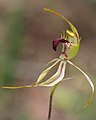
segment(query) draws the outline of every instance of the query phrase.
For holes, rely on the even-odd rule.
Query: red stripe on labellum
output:
[[[63,62],[60,70],[60,73],[57,78],[56,80],[59,78],[62,72],[64,65],[64,64]]]

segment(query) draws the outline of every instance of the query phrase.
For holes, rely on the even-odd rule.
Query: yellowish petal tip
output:
[[[43,8],[43,10],[46,10],[44,11],[49,10],[51,10],[47,8]]]
[[[27,88],[31,88],[35,86],[31,85],[27,85],[25,86],[4,86],[0,87],[2,89],[20,89]]]
[[[83,108],[86,108],[91,104],[94,94],[93,92],[90,98],[87,103],[87,104],[84,105]]]
[[[55,10],[47,8],[43,8],[43,10],[50,12],[55,12],[53,13],[58,14],[61,15],[55,11]]]

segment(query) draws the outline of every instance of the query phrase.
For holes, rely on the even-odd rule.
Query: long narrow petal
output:
[[[94,85],[91,80],[86,73],[74,64],[68,60],[67,62],[71,65],[78,69],[86,78],[90,85],[92,89],[92,93],[91,96],[86,105],[82,106],[85,108],[91,103],[94,93]]]
[[[0,87],[0,88],[5,89],[18,89],[27,88],[31,88],[35,86],[33,85],[28,85],[24,86],[4,86]]]
[[[64,76],[65,76],[65,72],[66,62],[65,61],[61,61],[57,71],[54,75],[44,82],[39,85],[40,86],[50,86],[48,87],[53,86],[63,80]]]
[[[44,70],[40,75],[35,84],[36,85],[38,86],[38,83],[42,81],[52,68],[60,62],[60,59],[58,60],[53,64],[49,67]]]
[[[70,21],[65,18],[64,16],[57,12],[53,10],[46,8],[44,8],[44,10],[52,13],[60,17],[68,23],[74,33],[76,33],[78,39],[79,39],[79,35],[77,30]]]
[[[45,65],[45,67],[46,67],[58,60],[60,60],[60,58],[56,58],[52,60]]]
[[[22,89],[22,88],[32,88],[32,87],[36,87],[36,85],[25,85],[25,86],[2,86],[0,87],[1,89]],[[55,62],[54,64],[45,70],[45,77],[47,73],[50,71],[50,69],[52,69],[60,60],[59,58],[58,59],[54,59],[53,61],[50,61],[50,63],[47,64],[51,64],[51,62],[53,63],[53,62]],[[39,81],[36,83],[41,82]],[[43,76],[42,79],[44,76]],[[56,62],[55,62],[56,61]],[[40,79],[39,79],[40,80]]]
[[[64,81],[73,79],[75,77],[70,77],[62,79],[62,83]]]

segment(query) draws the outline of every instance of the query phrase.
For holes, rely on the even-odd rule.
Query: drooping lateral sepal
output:
[[[91,95],[88,101],[83,107],[86,108],[91,102],[93,98],[94,94],[94,84],[93,83],[87,74],[77,66],[68,60],[67,62],[71,65],[73,66],[81,72],[86,78],[91,87],[92,91]]]

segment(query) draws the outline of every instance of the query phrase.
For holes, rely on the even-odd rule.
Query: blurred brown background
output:
[[[51,14],[44,11],[43,10],[44,7],[53,9],[59,12],[66,17],[75,25],[79,32],[82,39],[80,49],[78,55],[72,61],[77,65],[83,69],[90,77],[96,86],[96,83],[96,39],[96,0],[0,0],[0,86],[7,85],[15,86],[18,85],[24,85],[33,84],[36,80],[43,69],[43,68],[46,63],[54,58],[59,56],[59,47],[57,52],[54,52],[52,48],[52,41],[60,36],[60,33],[64,30],[69,27],[64,21],[56,16]],[[67,65],[66,76],[69,77],[73,75],[74,79],[64,82],[60,84],[54,96],[53,108],[52,115],[52,120],[96,120],[96,97],[94,97],[91,105],[86,109],[81,108],[85,104],[91,93],[91,90],[89,85],[82,74],[74,68]],[[37,87],[39,88],[29,89],[8,90],[0,89],[0,120],[47,120],[48,104],[50,88]]]

